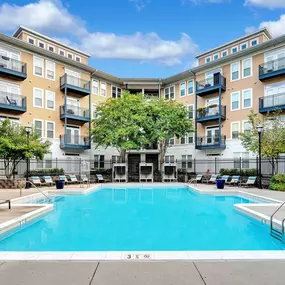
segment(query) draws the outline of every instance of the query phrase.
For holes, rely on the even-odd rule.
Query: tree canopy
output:
[[[13,174],[13,178],[17,166],[21,160],[30,159],[34,158],[40,160],[42,160],[45,154],[48,153],[49,149],[51,143],[48,141],[42,142],[40,136],[36,131],[32,130],[29,137],[29,141],[27,138],[25,127],[16,124],[7,119],[0,122],[0,156],[4,161],[5,172],[6,176],[10,178]]]
[[[141,94],[136,95],[124,92],[121,98],[115,99],[108,99],[106,103],[99,106],[96,111],[96,116],[93,122],[93,128],[91,131],[92,137],[96,148],[100,146],[107,147],[116,147],[124,160],[126,151],[133,149],[138,150],[152,146],[154,144],[158,144],[162,155],[164,156],[167,146],[167,140],[175,136],[184,136],[193,131],[193,124],[191,119],[189,119],[187,108],[183,105],[172,100],[168,101],[161,99],[149,99]]]

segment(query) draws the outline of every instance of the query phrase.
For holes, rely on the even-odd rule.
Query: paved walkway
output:
[[[0,265],[0,284],[5,285],[99,285],[203,285],[284,285],[285,275],[285,262],[277,261],[273,262],[207,262],[203,263],[199,262],[134,262],[130,263],[124,262],[80,262],[6,262]]]

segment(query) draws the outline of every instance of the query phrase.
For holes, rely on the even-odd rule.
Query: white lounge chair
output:
[[[42,183],[39,176],[33,176],[31,177],[31,181],[35,186],[39,186],[46,185],[46,183]]]
[[[219,179],[224,180],[225,180],[225,184],[228,180],[229,178],[229,175],[224,175]]]
[[[74,175],[69,175],[70,181],[68,182],[73,183],[78,183],[77,177]]]
[[[67,177],[64,175],[60,175],[59,178],[59,180],[64,180],[65,182],[65,184],[73,183],[70,181],[68,181]]]
[[[51,177],[52,176],[44,176],[42,177],[44,181],[47,185],[51,185],[51,186],[55,184]]]
[[[104,177],[100,174],[96,174],[96,176],[98,180],[99,184],[100,182],[104,183],[105,181]]]
[[[208,182],[212,183],[216,183],[217,175],[211,175],[211,177]]]
[[[240,184],[244,187],[254,186],[256,181],[256,177],[250,176],[252,177],[248,177],[248,179],[246,183],[245,183]]]
[[[235,185],[236,183],[236,185],[240,184],[240,176],[232,176],[230,181],[226,182],[227,184],[231,185]]]

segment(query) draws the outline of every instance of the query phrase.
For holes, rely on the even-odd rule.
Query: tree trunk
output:
[[[161,173],[163,171],[163,167],[165,155],[167,150],[167,144],[166,140],[162,140],[164,141],[159,142],[160,157],[159,166],[160,164],[160,169]]]
[[[126,159],[126,150],[124,149],[120,149],[122,150],[119,150],[121,161],[123,163],[125,163]]]

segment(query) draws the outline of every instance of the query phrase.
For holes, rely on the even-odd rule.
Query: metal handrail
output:
[[[51,201],[51,199],[42,191],[32,182],[30,181],[26,181],[26,183],[29,183],[33,186],[43,195],[49,200],[47,201]]]
[[[271,216],[270,219],[270,227],[272,230],[273,226],[273,218],[276,213],[285,205],[285,202],[283,202],[274,212]],[[285,218],[283,221],[284,223]]]

